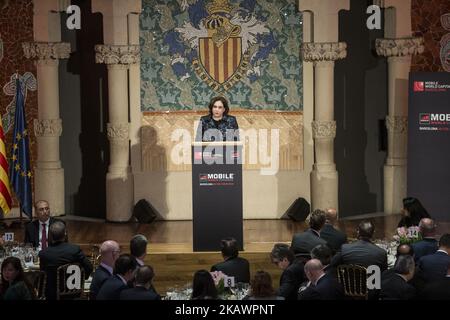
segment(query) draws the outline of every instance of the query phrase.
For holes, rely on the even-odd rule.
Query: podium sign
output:
[[[243,216],[242,183],[242,142],[199,142],[192,145],[192,179],[193,201],[193,251],[217,251],[221,249],[220,242],[223,238],[232,237],[237,240],[241,251],[243,247]]]

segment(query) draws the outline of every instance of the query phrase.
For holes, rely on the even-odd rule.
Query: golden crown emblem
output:
[[[212,15],[216,13],[229,13],[233,10],[233,5],[229,4],[228,0],[213,0],[212,2],[208,3],[205,7],[207,11],[210,15]]]

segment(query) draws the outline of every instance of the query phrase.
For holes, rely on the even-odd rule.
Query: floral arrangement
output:
[[[419,227],[415,226],[414,226],[407,228],[403,227],[397,228],[397,234],[393,236],[394,240],[395,240],[401,244],[411,244],[418,241],[422,240],[422,236],[419,230]]]
[[[210,272],[219,295],[224,293],[225,291],[225,281],[226,275],[221,271],[213,271],[215,272]]]

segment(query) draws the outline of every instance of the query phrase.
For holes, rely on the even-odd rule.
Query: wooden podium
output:
[[[221,249],[220,242],[223,238],[230,237],[235,238],[240,246],[239,250],[243,250],[243,209],[242,186],[242,142],[193,142],[192,147],[192,180],[193,202],[193,251],[217,251]]]

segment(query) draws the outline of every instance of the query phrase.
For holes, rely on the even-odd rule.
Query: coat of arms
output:
[[[270,32],[263,22],[257,20],[255,16],[248,14],[245,18],[241,16],[240,11],[226,0],[213,0],[205,5],[203,9],[207,11],[207,16],[201,20],[196,28],[191,22],[187,22],[180,28],[174,30],[179,33],[184,41],[188,42],[190,47],[197,51],[197,56],[192,61],[194,69],[199,78],[206,83],[213,89],[217,91],[226,91],[245,76],[249,66],[250,48],[257,43],[257,35]]]

